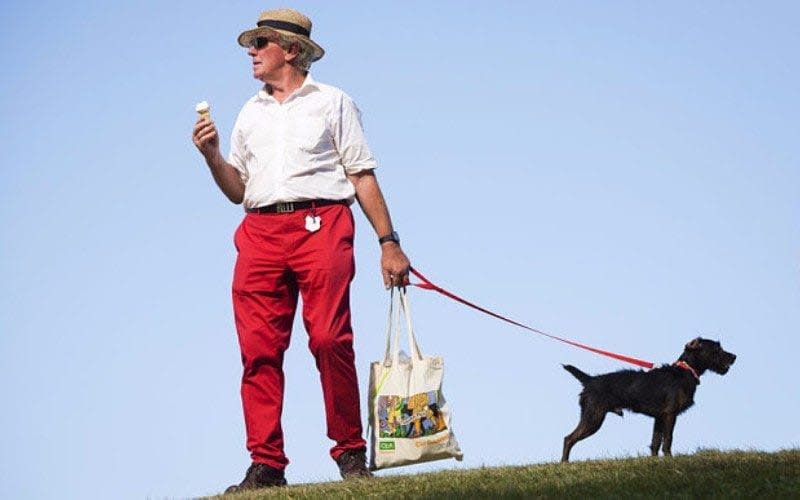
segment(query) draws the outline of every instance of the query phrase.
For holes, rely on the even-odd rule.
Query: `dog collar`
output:
[[[700,378],[696,371],[687,363],[685,361],[679,360],[680,361],[676,361],[673,365],[674,366],[690,371],[697,381],[698,385],[700,382]]]

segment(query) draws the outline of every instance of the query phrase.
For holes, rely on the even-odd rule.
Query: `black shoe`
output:
[[[273,468],[265,464],[253,462],[247,471],[244,479],[240,484],[231,486],[226,489],[225,493],[232,493],[260,488],[285,486],[287,484],[283,470]]]
[[[366,478],[373,477],[366,465],[366,454],[364,451],[356,450],[348,450],[341,455],[336,461],[340,471],[342,478],[346,480],[351,479]]]

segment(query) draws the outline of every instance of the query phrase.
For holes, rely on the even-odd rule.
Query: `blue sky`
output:
[[[317,80],[344,88],[358,103],[395,224],[413,264],[434,282],[488,308],[553,334],[660,363],[674,362],[686,342],[699,334],[719,340],[740,358],[726,377],[707,374],[698,390],[696,406],[678,420],[673,451],[690,454],[699,448],[776,450],[800,445],[795,365],[800,327],[800,83],[798,5],[794,2],[705,1],[701,2],[291,2],[314,19],[313,36],[328,52],[311,70]],[[218,192],[190,139],[196,101],[209,100],[227,152],[229,133],[240,107],[259,88],[236,38],[270,3],[196,1],[166,2],[3,2],[0,6],[0,145],[0,378],[2,442],[0,449],[0,498],[181,498],[217,493],[240,478],[248,464],[238,389],[240,365],[231,311],[232,234],[243,213]],[[563,437],[577,424],[579,383],[559,367],[567,362],[595,374],[627,366],[515,328],[428,291],[411,289],[414,324],[423,351],[446,359],[445,389],[465,459],[399,469],[391,473],[557,461]],[[316,370],[299,321],[286,362],[285,430],[291,483],[334,480]],[[352,294],[364,418],[368,364],[383,354],[387,299],[378,270],[378,249],[371,228],[357,213],[357,269]],[[574,447],[575,460],[646,455],[652,421],[642,416],[609,417],[600,433]]]

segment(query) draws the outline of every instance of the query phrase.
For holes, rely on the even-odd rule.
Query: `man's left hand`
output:
[[[409,284],[408,273],[409,275],[410,262],[398,243],[392,242],[387,242],[382,245],[381,267],[384,284],[387,290],[394,286],[405,286]]]

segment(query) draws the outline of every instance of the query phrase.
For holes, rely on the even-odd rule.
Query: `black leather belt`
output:
[[[348,205],[348,200],[327,200],[321,199],[319,200],[314,200],[278,203],[266,206],[250,208],[246,208],[246,213],[291,213],[300,210],[309,209],[313,207],[319,207],[338,204],[344,205]]]

